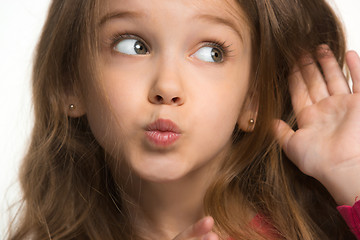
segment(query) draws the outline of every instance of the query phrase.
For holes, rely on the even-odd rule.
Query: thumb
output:
[[[286,155],[287,153],[288,155],[288,144],[291,138],[294,134],[295,133],[289,125],[282,120],[278,119],[273,121],[273,128],[275,137],[279,143]]]
[[[209,240],[218,240],[218,236],[214,233],[213,234],[212,229],[214,225],[214,221],[212,217],[208,216],[203,218],[196,223],[192,225],[186,229],[174,238],[173,240],[186,240],[195,238],[199,238]]]

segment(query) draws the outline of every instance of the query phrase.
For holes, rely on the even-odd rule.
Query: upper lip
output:
[[[156,131],[167,132],[171,132],[179,134],[181,132],[179,128],[175,123],[168,119],[157,119],[157,120],[147,126],[147,131]]]

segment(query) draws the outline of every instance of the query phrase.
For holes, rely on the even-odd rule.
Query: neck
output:
[[[144,182],[142,190],[143,190],[142,198],[140,200],[140,205],[145,216],[155,229],[158,229],[158,231],[170,236],[166,237],[173,237],[204,216],[203,207],[203,200],[209,183],[208,179],[201,180],[194,177],[192,178],[188,178],[180,180],[176,182],[168,183],[154,183]]]
[[[164,182],[151,182],[132,176],[132,183],[126,185],[125,190],[138,207],[130,206],[132,212],[136,212],[132,216],[134,225],[139,231],[141,235],[150,236],[151,239],[171,239],[204,216],[203,205],[204,196],[208,188],[218,171],[219,167],[218,161],[214,161],[214,164],[209,164],[194,171],[181,178],[174,181]]]

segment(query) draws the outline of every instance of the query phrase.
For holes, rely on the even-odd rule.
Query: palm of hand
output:
[[[313,105],[304,108],[297,116],[297,120],[299,128],[291,137],[288,142],[286,147],[288,156],[296,163],[300,170],[307,174],[315,177],[325,171],[331,171],[332,168],[349,167],[353,164],[360,164],[360,94],[352,95],[338,95],[329,97]]]
[[[354,84],[352,94],[336,60],[327,46],[323,45],[319,49],[318,59],[324,74],[323,77],[313,60],[308,57],[302,59],[303,67],[295,69],[294,73],[290,76],[290,90],[293,106],[299,128],[295,133],[285,122],[279,121],[276,130],[276,134],[286,154],[302,172],[315,178],[324,184],[337,201],[344,202],[344,200],[338,197],[341,186],[333,186],[335,180],[344,185],[346,176],[349,172],[349,180],[354,180],[354,174],[359,175],[354,170],[360,170],[360,58],[353,52],[348,52],[347,60]],[[355,191],[360,191],[360,187],[354,187]],[[344,178],[344,184],[340,181]],[[349,189],[347,194],[351,195]]]

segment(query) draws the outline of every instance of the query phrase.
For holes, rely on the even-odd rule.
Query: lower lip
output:
[[[179,139],[180,135],[180,134],[172,132],[153,131],[146,131],[145,133],[148,139],[154,144],[160,146],[169,146],[176,142]]]

